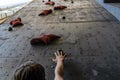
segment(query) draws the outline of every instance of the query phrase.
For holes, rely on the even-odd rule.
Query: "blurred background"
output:
[[[25,6],[32,1],[34,0],[0,0],[0,22],[1,22],[7,19],[7,18],[15,13],[21,9]]]

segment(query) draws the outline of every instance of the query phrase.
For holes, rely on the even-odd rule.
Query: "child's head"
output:
[[[28,62],[27,62],[23,64],[15,71],[14,76],[14,80],[45,80],[45,71],[42,65],[35,63],[34,63],[30,61]]]

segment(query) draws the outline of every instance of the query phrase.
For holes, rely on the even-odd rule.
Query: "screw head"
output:
[[[9,26],[8,31],[12,31],[13,30],[11,26],[10,28]]]
[[[64,17],[63,15],[62,19],[66,19],[65,15]]]
[[[71,3],[74,3],[72,0]]]

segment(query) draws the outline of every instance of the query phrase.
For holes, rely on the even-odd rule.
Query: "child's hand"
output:
[[[66,56],[66,54],[64,54],[62,50],[60,50],[56,52],[55,53],[56,58],[51,60],[55,61],[53,62],[59,62],[64,61],[64,60]]]

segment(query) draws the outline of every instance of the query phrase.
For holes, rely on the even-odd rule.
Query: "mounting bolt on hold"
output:
[[[63,15],[62,19],[66,19],[65,15],[64,17]]]
[[[71,3],[74,3],[72,0]]]
[[[9,26],[8,31],[12,31],[13,30],[11,26],[10,28]]]

